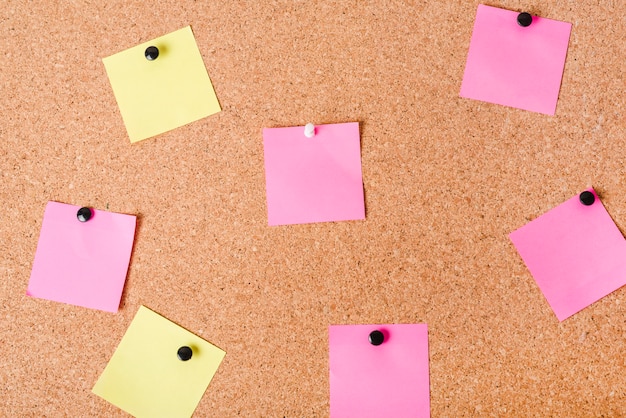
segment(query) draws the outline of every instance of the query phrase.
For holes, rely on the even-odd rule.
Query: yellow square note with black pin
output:
[[[190,26],[141,44],[103,59],[104,65],[131,141],[136,142],[166,132],[221,111],[221,109]]]
[[[136,417],[163,418],[191,417],[225,355],[224,351],[145,307],[141,306],[109,362],[92,390],[97,395]]]

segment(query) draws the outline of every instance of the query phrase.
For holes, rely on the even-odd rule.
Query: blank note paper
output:
[[[154,136],[219,112],[221,109],[190,26],[144,43],[103,59],[104,65],[131,141],[136,142]],[[146,60],[145,51],[148,46],[156,46],[159,51],[158,57],[152,61]]]
[[[554,115],[560,88],[572,24],[534,16],[531,25],[524,28],[517,23],[517,12],[479,4],[477,12],[460,93],[461,97],[469,98],[550,115]]]
[[[224,357],[225,352],[145,307],[141,306],[108,364],[92,390],[97,395],[136,417],[157,418],[191,417]],[[193,356],[186,361],[180,360],[177,355],[178,349],[184,346],[191,347]]]
[[[626,284],[626,242],[593,189],[588,189],[596,199],[590,207],[582,204],[578,195],[513,232],[509,236],[560,322],[576,313],[617,289]]]
[[[368,417],[421,418],[430,416],[428,329],[426,324],[393,324],[391,325],[335,325],[329,327],[330,395],[330,418]],[[375,330],[380,330],[384,336],[384,342],[377,346],[371,345],[368,339],[370,333]]]
[[[27,292],[29,296],[117,313],[127,273],[135,234],[136,216],[121,214],[92,209],[92,218],[86,222],[80,222],[77,218],[77,212],[81,207],[55,202],[48,202],[45,211],[39,239]]]
[[[263,130],[268,218],[269,225],[280,225],[365,219],[365,211],[361,165],[359,123],[315,125],[315,135],[311,138],[304,136],[304,127],[267,128]]]

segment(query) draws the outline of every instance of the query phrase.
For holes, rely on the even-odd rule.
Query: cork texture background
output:
[[[328,331],[329,324],[428,323],[432,417],[626,417],[626,288],[620,289],[560,324],[506,235],[592,185],[621,231],[626,233],[626,121],[625,116],[626,3],[619,1],[500,1],[487,4],[573,23],[556,116],[548,116],[458,97],[478,1],[159,1],[7,1],[0,8],[0,393],[0,417],[124,417],[129,415],[90,392],[141,304],[145,305],[228,352],[195,413],[199,417],[325,417],[329,414]],[[367,216],[363,221],[268,227],[261,128],[359,121]],[[116,315],[25,296],[45,206],[49,200],[137,215],[139,224],[120,310]],[[155,138],[131,145],[101,59],[190,24],[223,111]]]

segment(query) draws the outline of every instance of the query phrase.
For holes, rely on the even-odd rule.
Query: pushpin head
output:
[[[145,51],[145,56],[147,60],[152,61],[158,58],[159,52],[158,48],[154,46],[149,46]]]
[[[90,208],[86,207],[83,207],[78,210],[77,215],[77,219],[81,222],[87,222],[92,216],[92,212]]]
[[[381,345],[384,341],[384,336],[382,332],[378,330],[374,330],[376,331],[372,331],[369,335],[369,341],[372,345],[376,346]]]
[[[178,349],[177,354],[178,359],[182,361],[186,361],[190,359],[191,358],[193,353],[191,348],[187,346],[183,346]]]
[[[518,24],[523,27],[527,27],[531,25],[533,19],[531,15],[527,12],[523,12],[518,15],[517,20]]]
[[[312,138],[314,135],[315,137],[315,128],[314,124],[310,123],[308,123],[305,125],[304,134],[307,138]]]
[[[593,193],[589,191],[583,191],[579,196],[580,201],[583,205],[587,206],[591,206],[595,201],[595,197]]]

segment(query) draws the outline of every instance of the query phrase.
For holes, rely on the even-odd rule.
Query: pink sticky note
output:
[[[27,292],[29,296],[117,313],[126,277],[135,233],[136,216],[120,214],[92,209],[93,216],[86,222],[77,221],[77,212],[81,207],[55,202],[48,202],[45,211],[38,244]]]
[[[626,241],[593,190],[589,189],[595,198],[594,204],[587,206],[582,204],[578,195],[570,199],[510,234],[509,236],[560,322],[576,313],[617,289],[626,284]]]
[[[394,324],[390,325],[335,325],[329,327],[330,395],[330,418],[357,417],[361,418],[374,417],[392,417],[396,418],[411,417],[430,417],[428,330],[427,324]],[[370,333],[375,330],[380,330],[385,337],[384,343],[377,346],[371,345],[368,339]]]
[[[534,16],[530,26],[522,27],[517,22],[517,12],[479,4],[477,12],[464,75],[460,95],[462,97],[503,105],[550,115],[554,115],[561,83],[572,23],[563,22]]]
[[[357,122],[339,124],[319,125],[315,126],[315,135],[311,138],[304,136],[304,127],[267,128],[263,130],[268,216],[268,225],[280,225],[365,219],[365,213],[361,166],[359,126]]]

